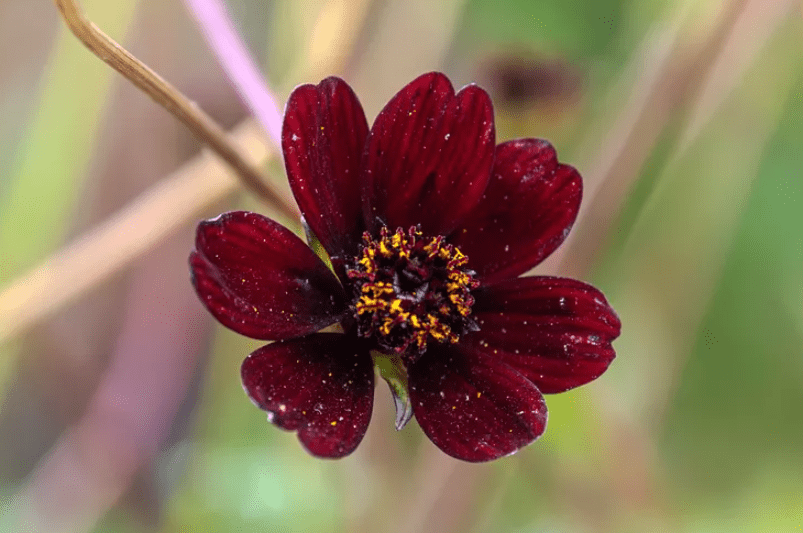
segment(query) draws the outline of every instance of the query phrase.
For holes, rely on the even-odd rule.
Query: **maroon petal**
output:
[[[437,447],[453,457],[472,462],[488,461],[510,454],[538,438],[546,430],[547,408],[542,395],[536,386],[519,373],[499,360],[480,352],[462,353],[455,348],[434,347],[409,367],[410,390],[414,413],[422,429]]]
[[[493,163],[495,135],[492,105],[486,92],[473,84],[456,94],[448,78],[437,72],[419,77],[401,90],[379,114],[369,134],[363,160],[364,174],[363,203],[366,226],[374,231],[380,223],[394,229],[398,227],[407,228],[420,223],[424,233],[430,235],[447,235],[478,202],[487,185]]]
[[[243,386],[252,401],[262,409],[268,411],[268,420],[283,429],[298,431],[298,438],[311,454],[326,458],[338,458],[350,454],[361,441],[367,429],[372,414],[374,379],[373,366],[368,347],[353,336],[321,333],[291,340],[278,342],[262,347],[245,359],[241,371]]]
[[[222,324],[239,333],[257,339],[272,340],[301,336],[321,329],[339,320],[345,308],[345,297],[343,289],[334,275],[306,244],[284,227],[261,215],[247,212],[229,212],[198,224],[195,250],[190,257],[193,283],[202,302]]]
[[[449,239],[469,257],[471,268],[487,283],[518,276],[542,261],[564,241],[577,215],[582,195],[582,181],[578,172],[572,167],[558,163],[555,149],[545,140],[523,139],[500,144],[496,149],[495,163],[491,181],[478,206]]]
[[[477,292],[472,314],[479,325],[480,331],[461,337],[461,348],[472,353],[485,353],[509,365],[528,378],[544,393],[555,393],[564,391],[592,381],[604,372],[616,355],[611,343],[620,333],[620,321],[600,291],[589,285],[572,279],[552,277],[525,277],[500,283]]]
[[[337,77],[329,77],[316,86],[307,84],[297,87],[290,96],[287,104],[282,133],[282,145],[288,178],[295,197],[307,223],[337,265],[344,254],[354,255],[362,230],[359,178],[360,163],[368,131],[368,125],[359,100],[347,83]]]

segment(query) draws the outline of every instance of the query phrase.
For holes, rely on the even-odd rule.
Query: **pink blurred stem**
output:
[[[223,0],[184,0],[187,9],[194,17],[212,50],[241,98],[261,125],[276,148],[281,151],[282,115],[276,99],[270,90],[266,81],[236,30],[229,16]]]
[[[186,284],[184,244],[191,238],[188,230],[151,253],[133,273],[125,320],[109,365],[82,419],[65,433],[37,466],[10,505],[18,514],[18,526],[5,528],[0,507],[0,530],[45,533],[78,533],[92,530],[100,519],[110,510],[129,487],[138,470],[156,457],[169,435],[182,402],[185,398],[201,353],[205,348],[209,322],[206,312]]]

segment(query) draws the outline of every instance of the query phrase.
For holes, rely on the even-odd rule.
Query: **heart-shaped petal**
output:
[[[467,352],[487,354],[504,362],[528,378],[544,393],[557,393],[585,384],[599,377],[616,357],[611,342],[619,336],[621,325],[617,316],[600,291],[589,285],[572,279],[553,277],[526,277],[506,281],[477,291],[473,313],[481,330],[461,337],[461,345]]]
[[[325,458],[338,458],[350,454],[362,440],[370,421],[373,402],[374,378],[373,367],[367,344],[352,336],[320,333],[296,339],[269,344],[252,353],[243,363],[241,372],[244,389],[255,404],[268,412],[268,420],[284,429],[298,432],[298,438],[311,454]]]
[[[523,274],[551,254],[566,238],[579,210],[582,193],[582,181],[578,171],[567,165],[559,164],[554,148],[547,141],[532,139],[521,139],[500,144],[497,148],[492,178],[478,206],[455,231],[449,239],[469,257],[471,267],[485,283],[491,283]]]
[[[317,331],[338,321],[346,307],[344,290],[335,276],[307,245],[287,229],[262,215],[246,212],[229,212],[198,224],[195,249],[190,258],[193,284],[202,302],[222,324],[239,333],[257,339],[272,340],[290,338]]]
[[[363,203],[365,222],[368,229],[374,231],[383,224],[394,230],[400,227],[405,229],[419,224],[425,235],[447,235],[475,207],[487,185],[493,163],[495,136],[492,104],[486,92],[475,85],[469,85],[456,94],[448,78],[439,73],[430,73],[419,77],[401,90],[378,115],[368,137],[363,160]]]
[[[472,462],[489,461],[512,453],[537,439],[546,429],[547,409],[542,394],[534,384],[519,373],[499,360],[482,353],[463,353],[458,349],[440,346],[431,349],[409,368],[410,391],[414,414],[422,429],[437,447],[453,457]]]
[[[292,191],[308,225],[329,254],[336,269],[340,270],[346,254],[354,255],[363,229],[362,223],[359,180],[361,159],[368,131],[368,125],[359,100],[347,83],[335,76],[324,80],[318,85],[303,85],[296,88],[289,97],[283,124],[282,143],[285,164]]]

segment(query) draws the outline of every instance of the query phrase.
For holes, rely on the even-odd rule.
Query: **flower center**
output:
[[[400,227],[393,233],[383,226],[376,240],[368,232],[364,233],[361,254],[346,272],[354,282],[353,307],[359,336],[375,338],[380,349],[415,359],[424,352],[429,341],[456,343],[463,332],[477,330],[477,325],[470,317],[474,299],[470,291],[478,287],[480,283],[472,277],[474,272],[466,268],[468,258],[457,248],[445,242],[444,237],[424,237],[417,228],[411,228],[406,232]]]

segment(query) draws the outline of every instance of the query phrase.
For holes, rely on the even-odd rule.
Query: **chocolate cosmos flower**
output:
[[[556,277],[519,277],[552,253],[565,240],[581,202],[582,179],[574,168],[558,163],[554,148],[544,140],[522,139],[496,145],[492,105],[486,92],[472,84],[456,93],[444,74],[430,72],[404,87],[383,109],[370,130],[355,92],[338,77],[295,88],[287,105],[283,129],[283,151],[290,184],[309,231],[327,252],[331,267],[291,231],[258,213],[230,212],[199,224],[195,249],[190,258],[194,285],[203,303],[222,324],[248,337],[276,341],[253,352],[242,364],[242,381],[249,396],[278,427],[297,431],[302,444],[316,457],[342,457],[354,451],[366,432],[373,406],[374,358],[392,356],[406,372],[411,411],[428,437],[447,454],[468,461],[486,461],[510,454],[538,438],[544,431],[548,413],[542,393],[560,393],[601,376],[615,356],[611,343],[620,333],[620,322],[600,291],[582,282]],[[338,323],[337,332],[319,332]]]

